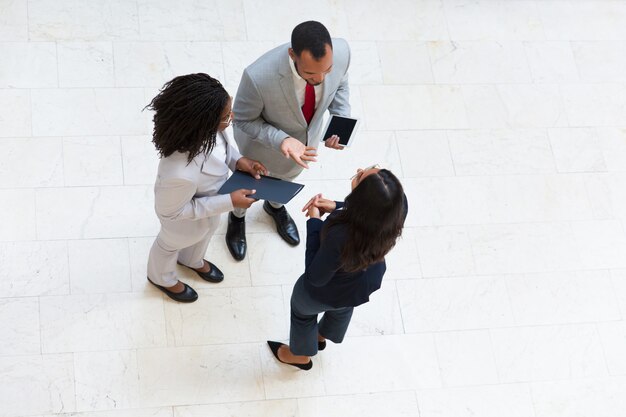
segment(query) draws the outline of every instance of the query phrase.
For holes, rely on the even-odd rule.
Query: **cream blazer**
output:
[[[161,223],[160,237],[173,247],[185,248],[198,242],[204,238],[216,220],[211,218],[234,209],[229,194],[220,195],[216,193],[229,176],[229,171],[236,170],[236,164],[241,155],[229,142],[224,131],[217,134],[216,145],[210,154],[200,154],[188,163],[186,153],[177,152],[160,160],[155,187],[155,211]]]

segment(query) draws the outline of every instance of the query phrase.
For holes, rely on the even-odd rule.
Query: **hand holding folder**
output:
[[[283,180],[269,176],[260,175],[260,179],[256,179],[247,173],[240,171],[235,171],[227,181],[222,186],[217,193],[222,194],[227,194],[237,190],[244,189],[255,190],[257,192],[247,197],[261,199],[283,204],[287,203],[301,191],[304,185]]]

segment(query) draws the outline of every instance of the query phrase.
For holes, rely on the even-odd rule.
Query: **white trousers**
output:
[[[209,243],[219,224],[220,216],[214,216],[209,219],[209,226],[207,232],[195,243],[189,246],[181,247],[177,242],[169,241],[164,233],[161,231],[155,240],[150,251],[148,261],[148,278],[155,284],[165,287],[173,287],[178,281],[176,273],[176,262],[194,269],[200,268],[205,264],[203,262]]]

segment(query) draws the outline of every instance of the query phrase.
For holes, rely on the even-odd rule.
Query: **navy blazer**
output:
[[[326,221],[314,218],[307,220],[307,236],[305,260],[304,286],[312,298],[322,303],[336,308],[343,307],[354,307],[369,301],[370,294],[379,289],[386,269],[385,260],[371,265],[365,269],[354,272],[347,272],[340,269],[342,249],[347,241],[347,225],[339,224],[331,227],[327,232],[322,242],[320,238],[320,233]],[[343,203],[337,201],[337,209],[330,214],[329,218],[338,210],[343,207]]]

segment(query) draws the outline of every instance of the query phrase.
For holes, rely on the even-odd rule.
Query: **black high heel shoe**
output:
[[[311,360],[309,360],[309,362],[305,364],[301,364],[285,362],[280,359],[278,355],[278,351],[280,347],[284,345],[283,343],[272,341],[267,341],[268,344],[273,354],[278,361],[284,364],[291,365],[303,370],[309,370],[311,369],[313,364]]]
[[[318,341],[318,351],[321,351],[325,349],[326,347],[326,341]]]

